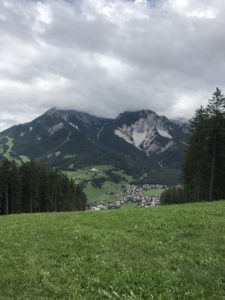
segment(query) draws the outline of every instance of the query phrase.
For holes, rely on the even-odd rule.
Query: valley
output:
[[[116,169],[110,165],[95,165],[97,166],[88,167],[75,171],[64,171],[69,177],[74,179],[76,183],[81,184],[88,199],[88,203],[101,202],[115,202],[118,198],[121,191],[122,187],[133,180],[133,177],[126,174],[124,171]]]
[[[0,0],[0,256],[0,300],[225,300],[225,93],[225,43],[224,39],[225,21],[225,1],[153,0]]]
[[[83,112],[59,110],[53,108],[31,122],[12,127],[0,133],[0,160],[6,159],[14,160],[19,164],[34,159],[55,168],[58,168],[74,179],[77,184],[81,184],[87,196],[88,203],[94,203],[99,202],[108,203],[117,201],[121,196],[124,186],[131,183],[138,185],[149,184],[174,185],[179,184],[182,158],[185,152],[188,135],[188,126],[186,122],[177,122],[158,115],[154,112],[149,110],[121,113],[116,119],[108,119],[96,117]],[[149,191],[144,191],[147,197]]]
[[[135,179],[131,176],[127,175],[123,170],[116,169],[112,166],[108,165],[97,165],[95,166],[89,167],[75,171],[64,171],[65,175],[66,174],[76,182],[82,186],[87,198],[89,204],[99,204],[104,206],[108,203],[122,202],[119,204],[130,202],[130,201],[136,203],[136,206],[143,201],[154,196],[160,196],[165,187],[163,186],[141,184],[137,186],[132,184]]]
[[[126,182],[134,181],[139,184],[166,184],[173,185],[179,183],[181,166],[184,154],[187,147],[188,131],[188,125],[186,121],[178,122],[159,115],[150,110],[144,110],[133,112],[124,112],[114,119],[101,118],[85,113],[73,110],[60,110],[53,108],[31,122],[11,127],[0,134],[0,160],[6,158],[21,163],[30,159],[34,159],[67,172],[70,175],[75,174],[76,180],[82,179],[87,182],[86,190],[88,195],[93,195],[93,200],[97,197],[92,185],[88,184],[91,175],[85,170],[97,165],[103,172],[91,177],[96,186],[100,186],[106,193],[105,197],[110,200],[113,192]],[[106,176],[115,178],[106,181]],[[106,171],[103,166],[111,166]]]

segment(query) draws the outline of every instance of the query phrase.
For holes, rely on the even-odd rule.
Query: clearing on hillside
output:
[[[122,187],[133,180],[133,177],[126,174],[123,170],[117,169],[110,165],[96,165],[94,166],[88,167],[74,171],[64,171],[69,177],[74,179],[76,183],[81,183],[85,185],[84,192],[86,193],[87,197],[89,203],[100,202],[115,202],[120,197],[118,196],[121,192]]]

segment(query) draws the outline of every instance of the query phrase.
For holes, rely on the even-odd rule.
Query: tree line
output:
[[[206,107],[201,107],[197,109],[194,118],[190,122],[190,139],[188,148],[182,170],[182,188],[174,188],[166,191],[162,194],[161,203],[178,203],[202,201],[211,201],[225,198],[225,97],[221,90],[218,87]]]
[[[68,178],[65,174],[56,169],[49,168],[35,161],[26,162],[19,166],[13,161],[5,160],[0,163],[0,214],[26,213],[60,211],[66,211],[85,210],[86,206],[86,197],[80,186],[75,184],[73,180]]]

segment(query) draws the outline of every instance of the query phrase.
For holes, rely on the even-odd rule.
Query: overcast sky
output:
[[[198,106],[206,103],[217,86],[225,90],[225,0],[219,0],[70,0],[0,0],[0,130],[15,124],[29,121],[51,107],[67,108],[79,110],[106,117],[115,117],[118,113],[128,110],[151,109],[158,113],[171,117],[191,117]]]

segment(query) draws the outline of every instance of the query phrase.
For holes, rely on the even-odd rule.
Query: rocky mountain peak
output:
[[[19,156],[24,156],[40,159],[54,165],[62,165],[66,168],[72,165],[82,165],[97,163],[112,164],[123,165],[130,168],[135,165],[139,168],[141,162],[143,165],[154,162],[160,162],[160,168],[164,164],[169,166],[174,165],[179,165],[182,155],[187,144],[186,141],[187,133],[184,128],[163,116],[160,116],[151,110],[129,111],[122,113],[115,119],[100,118],[87,113],[80,112],[75,110],[64,110],[52,108],[44,114],[31,122],[21,125],[15,126],[3,132],[0,136],[12,139],[14,145],[12,150]],[[171,156],[176,158],[172,160],[166,158]],[[2,145],[3,149],[7,149],[7,145]]]
[[[126,112],[123,114],[121,114],[117,120],[117,125],[114,131],[114,134],[148,155],[153,152],[161,153],[173,146],[172,125],[166,117],[157,115],[156,113],[150,110],[142,110],[135,112]]]

